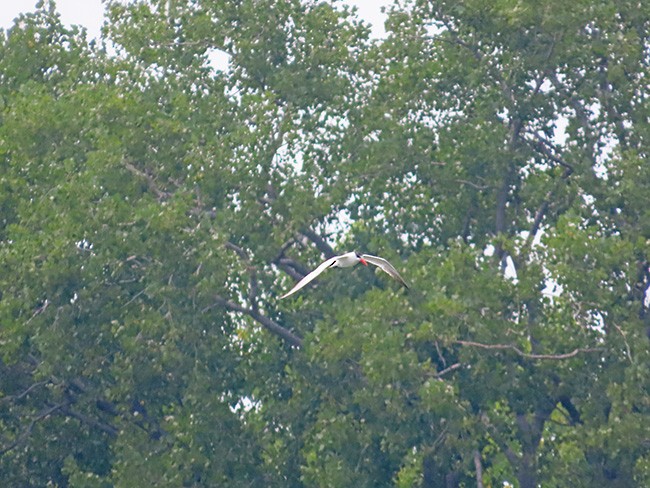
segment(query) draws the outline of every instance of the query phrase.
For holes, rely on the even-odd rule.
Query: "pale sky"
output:
[[[99,36],[100,30],[103,20],[103,6],[101,0],[56,0],[57,9],[61,15],[64,23],[82,25],[88,29],[88,33],[91,38]],[[393,0],[344,0],[349,4],[357,6],[359,16],[372,25],[373,37],[383,37],[385,32],[383,27],[384,17],[380,10],[382,6],[389,6]],[[0,0],[0,28],[7,29],[13,25],[13,21],[20,13],[34,10],[37,0]]]

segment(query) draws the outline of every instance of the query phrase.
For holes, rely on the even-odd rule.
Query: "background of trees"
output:
[[[290,0],[148,0],[127,5],[109,0],[104,44],[89,43],[81,29],[63,27],[50,1],[0,35],[0,479],[3,486],[117,487],[146,486],[504,486],[648,486],[650,482],[649,288],[650,284],[650,106],[648,102],[650,3],[627,0],[498,0],[410,1],[390,10],[387,39],[370,41],[368,28],[340,3]],[[277,297],[323,258],[352,249],[386,256],[412,285],[408,293],[369,268],[329,276],[296,297],[280,302]],[[207,60],[215,48],[231,55],[229,70],[215,71]]]

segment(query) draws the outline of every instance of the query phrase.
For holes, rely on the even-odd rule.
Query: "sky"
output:
[[[82,25],[88,29],[90,37],[98,37],[103,19],[103,15],[104,9],[101,0],[56,0],[57,9],[61,15],[64,23]],[[2,0],[0,3],[0,27],[6,29],[12,26],[15,18],[21,13],[35,10],[36,0]]]
[[[64,23],[82,25],[88,29],[88,33],[91,38],[99,36],[102,23],[104,9],[101,0],[56,0],[57,9],[60,13]],[[357,6],[359,16],[372,25],[373,37],[383,37],[384,31],[383,27],[384,16],[381,12],[381,7],[391,4],[393,0],[344,0],[348,4]],[[0,28],[7,29],[13,25],[13,21],[20,13],[34,10],[37,0],[0,0]]]

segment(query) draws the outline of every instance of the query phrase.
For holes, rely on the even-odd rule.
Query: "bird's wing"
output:
[[[386,260],[380,257],[365,254],[361,257],[368,262],[380,268],[389,275],[396,280],[401,283],[404,287],[409,288],[409,287],[404,280],[400,275],[396,269]]]
[[[313,280],[335,262],[338,256],[329,259],[320,264],[319,266],[308,274],[302,279],[288,292],[280,297],[281,300],[293,294],[301,289]]]

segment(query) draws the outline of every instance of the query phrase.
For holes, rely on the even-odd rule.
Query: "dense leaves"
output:
[[[285,1],[152,1],[108,1],[104,39],[89,42],[82,30],[62,26],[53,2],[43,2],[0,37],[0,478],[5,486],[499,486],[646,486],[650,481],[650,347],[650,180],[647,93],[650,11],[643,3],[628,1],[405,1],[388,11],[386,39],[370,40],[368,28],[341,2]],[[322,259],[352,249],[382,255],[394,263],[412,287],[407,292],[373,269],[330,270],[316,284],[281,302],[278,297]]]

